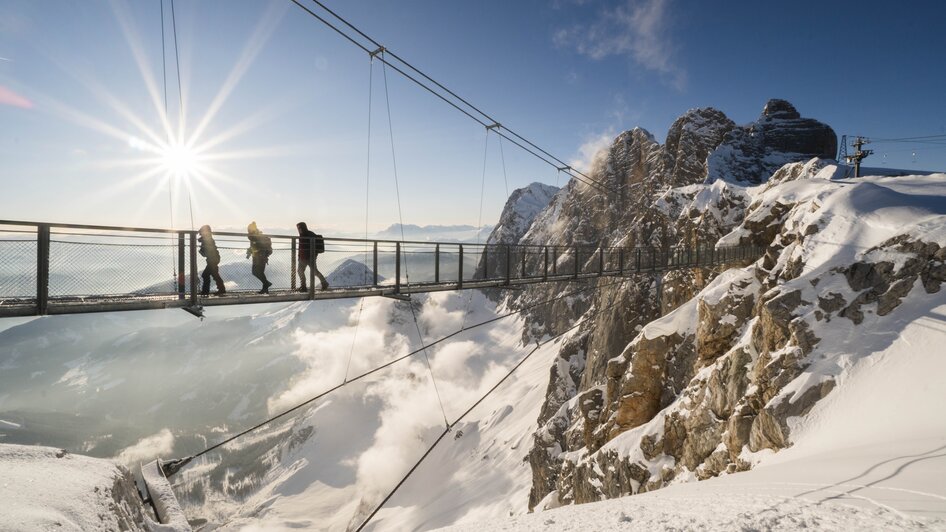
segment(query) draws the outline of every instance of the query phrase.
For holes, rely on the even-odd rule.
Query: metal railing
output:
[[[329,289],[321,290],[313,268],[308,268],[305,283],[298,277],[300,237],[291,235],[270,235],[273,249],[264,271],[271,285],[268,294],[258,294],[262,283],[252,275],[246,233],[214,232],[214,238],[221,257],[219,272],[226,284],[226,295],[201,296],[203,258],[198,255],[197,231],[9,221],[0,221],[0,316],[35,315],[217,305],[373,296],[403,297],[407,294],[445,290],[498,287],[609,276],[623,276],[749,262],[759,257],[763,249],[752,247],[679,246],[663,249],[640,247],[521,245],[325,238],[325,252],[310,258],[329,279]]]

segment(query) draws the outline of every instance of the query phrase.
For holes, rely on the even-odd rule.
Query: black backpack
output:
[[[314,254],[320,254],[325,252],[325,246],[324,237],[319,234],[314,234],[313,242],[314,244]]]

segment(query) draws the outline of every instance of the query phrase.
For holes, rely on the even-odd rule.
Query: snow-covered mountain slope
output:
[[[752,470],[697,482],[677,482],[665,488],[643,494],[540,512],[532,515],[473,523],[447,528],[454,531],[491,530],[717,530],[749,529],[756,530],[946,530],[946,418],[940,410],[945,398],[939,377],[946,371],[946,305],[909,299],[895,313],[897,337],[868,343],[857,360],[847,363],[838,376],[838,388],[816,404],[806,416],[792,420],[792,447],[775,453],[767,450],[752,457],[756,464]]]
[[[326,276],[326,280],[330,286],[355,286],[371,284],[374,280],[374,272],[362,262],[352,259],[347,259]],[[379,273],[377,281],[381,283],[386,279]]]
[[[767,245],[767,254],[753,265],[724,273],[692,299],[667,315],[646,325],[621,354],[608,362],[606,382],[577,395],[573,401],[597,405],[563,419],[570,452],[560,456],[561,469],[542,505],[592,501],[653,490],[675,483],[749,469],[764,456],[815,436],[830,445],[825,450],[842,452],[845,446],[874,445],[882,433],[897,446],[910,446],[919,439],[944,434],[938,424],[929,424],[925,404],[941,404],[946,395],[926,373],[910,373],[924,364],[909,362],[903,351],[913,342],[931,348],[946,339],[938,325],[925,335],[917,328],[939,323],[940,290],[946,274],[946,174],[834,180],[840,169],[817,160],[784,168],[765,185],[747,191],[753,200],[742,224],[720,242]],[[836,432],[828,427],[804,430],[819,417],[815,409],[824,398],[847,393],[849,370],[862,362],[869,368],[888,358],[902,364],[904,381],[890,386],[893,390],[924,386],[929,395],[885,398],[895,405],[874,433],[850,430],[850,416],[823,414],[824,424],[846,427]],[[569,410],[562,410],[537,433],[537,449],[556,443],[551,430]],[[906,340],[892,355],[887,351],[899,337]],[[865,424],[877,413],[858,417]],[[943,362],[936,356],[925,364]]]

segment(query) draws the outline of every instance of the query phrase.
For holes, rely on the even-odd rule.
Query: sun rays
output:
[[[104,205],[119,198],[129,198],[135,189],[145,188],[134,199],[136,206],[133,223],[144,217],[153,217],[159,206],[161,196],[169,198],[171,225],[180,225],[184,218],[178,219],[174,213],[191,211],[191,216],[201,217],[201,205],[222,207],[235,219],[246,219],[248,214],[229,197],[227,190],[254,190],[239,178],[224,171],[220,162],[276,157],[298,149],[288,146],[240,148],[228,146],[289,109],[283,101],[278,110],[274,105],[262,106],[228,126],[221,126],[218,119],[222,110],[278,26],[286,10],[285,5],[270,4],[262,14],[228,73],[196,120],[188,119],[189,78],[177,79],[179,70],[154,55],[154,49],[161,50],[160,45],[146,46],[144,36],[128,6],[120,2],[111,2],[110,6],[147,95],[145,107],[137,111],[132,101],[141,97],[122,99],[117,91],[78,64],[48,50],[48,55],[61,69],[85,88],[114,118],[90,109],[80,110],[54,98],[36,92],[44,110],[107,137],[113,144],[100,152],[114,155],[98,156],[91,162],[91,169],[106,169],[128,173],[103,190],[90,191],[88,203]],[[159,24],[160,13],[155,11],[148,23]],[[166,70],[166,92],[162,86],[162,65]],[[172,52],[166,56],[172,61],[179,55]]]

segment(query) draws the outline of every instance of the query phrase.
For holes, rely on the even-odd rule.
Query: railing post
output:
[[[49,282],[50,248],[50,225],[42,224],[37,226],[37,295],[36,299],[37,307],[37,313],[45,316],[48,312]]]
[[[292,291],[296,291],[297,263],[297,237],[291,237],[291,263],[290,272],[291,278],[290,287]]]
[[[558,252],[558,248],[557,246],[553,246],[552,251],[553,251],[552,264],[552,270],[553,276],[557,276],[557,264]]]
[[[505,253],[506,257],[505,264],[505,285],[509,286],[511,279],[511,246],[507,244],[505,247]]]
[[[395,293],[400,293],[400,273],[401,243],[396,241],[395,259],[396,257],[395,280]]]
[[[316,249],[316,243],[314,238],[309,237],[309,255],[308,259],[309,263],[308,278],[308,293],[309,299],[315,299],[315,286],[314,282],[315,278],[316,262],[317,258]]]
[[[197,262],[197,235],[196,231],[191,231],[189,234],[189,241],[190,251],[189,255],[190,269],[190,286],[191,306],[198,306],[198,296],[199,290],[198,285]]]
[[[599,277],[603,275],[604,267],[604,250],[603,246],[599,246]]]
[[[636,252],[635,272],[640,273],[641,269],[641,249],[637,247]]]
[[[579,276],[580,271],[579,252],[579,247],[576,243],[575,247],[574,268],[575,268],[574,273],[574,277],[576,280]]]
[[[700,262],[700,244],[698,243],[695,248],[695,266],[699,268]]]
[[[435,264],[434,279],[435,283],[440,283],[440,245],[439,243],[435,245]]]
[[[548,246],[544,246],[544,256],[543,277],[543,281],[548,280],[549,260],[549,251]]]
[[[458,275],[457,290],[462,289],[463,283],[463,245],[459,243],[459,250],[458,254],[459,258],[458,263]]]
[[[650,247],[651,251],[652,272],[656,272],[657,259],[656,249],[652,247],[651,248]]]
[[[622,276],[624,275],[625,265],[625,249],[623,246],[619,248],[619,275]]]
[[[178,274],[177,283],[178,299],[182,300],[185,299],[185,284],[184,280],[185,276],[184,272],[185,270],[185,240],[183,232],[178,232]]]
[[[373,274],[373,286],[376,287],[378,286],[379,277],[378,270],[378,242],[373,240],[373,268],[372,266]]]
[[[482,259],[484,266],[484,280],[489,278],[488,269],[488,244],[484,244],[483,249],[482,255]]]
[[[523,247],[521,253],[521,269],[520,278],[523,279],[527,278],[526,271],[526,263],[527,251],[528,247]]]

